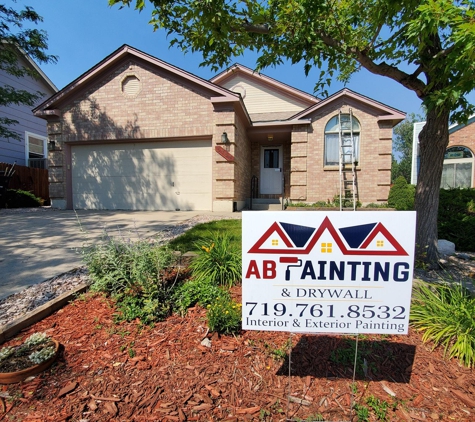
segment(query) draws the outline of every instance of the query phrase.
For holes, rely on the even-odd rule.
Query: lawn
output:
[[[214,237],[219,233],[225,232],[229,237],[231,245],[240,249],[241,248],[242,234],[241,236],[242,221],[239,219],[224,219],[198,225],[189,230],[185,233],[170,242],[169,244],[172,249],[183,252],[195,251],[201,247],[196,244],[205,239],[209,239]]]

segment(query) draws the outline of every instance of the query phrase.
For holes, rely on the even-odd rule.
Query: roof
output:
[[[14,46],[14,47],[26,60],[31,67],[36,71],[39,76],[40,79],[55,92],[58,92],[58,88],[55,85],[41,69],[35,61],[21,48],[17,45]],[[6,41],[2,41],[2,43],[7,43]]]
[[[166,71],[170,72],[195,84],[199,85],[210,92],[211,102],[221,102],[225,101],[234,102],[243,102],[238,94],[234,93],[207,80],[197,76],[132,47],[125,44],[87,71],[54,95],[41,104],[33,110],[34,114],[39,116],[43,115],[54,114],[54,109],[57,104],[69,96],[79,88],[85,85],[99,75],[105,72],[112,66],[127,56],[132,56],[143,60]]]
[[[366,104],[374,108],[379,109],[383,114],[379,115],[379,120],[397,120],[401,121],[406,117],[405,113],[389,106],[358,93],[347,88],[344,88],[316,104],[292,116],[292,119],[299,119],[309,117],[309,115],[322,108],[334,101],[345,96]]]

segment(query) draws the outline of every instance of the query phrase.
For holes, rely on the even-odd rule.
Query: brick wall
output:
[[[49,153],[51,195],[53,199],[66,201],[66,159],[64,142],[73,142],[122,139],[154,140],[162,138],[213,136],[213,148],[221,139],[221,129],[229,123],[234,126],[234,112],[222,113],[215,110],[210,100],[211,94],[198,87],[170,75],[160,69],[152,68],[138,59],[121,62],[104,77],[76,94],[61,110],[61,119],[48,122],[48,138],[56,141],[56,150]],[[215,158],[219,168],[214,174],[213,197],[234,197],[234,189],[231,182],[225,182],[234,178],[234,171],[230,169],[223,170],[219,165],[219,160]],[[122,84],[125,78],[132,75],[139,79],[139,92],[132,96],[124,94]],[[229,136],[233,138],[233,130],[229,130]]]
[[[475,122],[474,122],[454,132],[449,135],[449,141],[448,148],[454,146],[462,146],[466,147],[470,149],[475,158]],[[475,185],[475,175],[474,173],[472,183],[473,188]],[[473,168],[472,172],[475,170]]]
[[[359,122],[361,127],[360,138],[360,149],[357,178],[358,199],[364,204],[372,202],[386,202],[390,186],[391,164],[392,128],[390,123],[378,122],[377,118],[368,107],[353,101],[348,100],[346,105],[343,101],[337,101],[320,110],[317,115],[312,116],[312,123],[306,134],[302,130],[292,132],[292,149],[291,200],[295,202],[302,201],[311,202],[332,200],[335,195],[339,195],[340,177],[338,166],[324,166],[324,137],[325,127],[329,120],[336,115],[341,108],[343,113],[348,113],[350,106],[354,116]]]

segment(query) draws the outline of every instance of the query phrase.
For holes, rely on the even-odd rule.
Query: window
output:
[[[340,122],[341,120],[341,132],[343,145],[354,143],[353,158],[356,162],[359,161],[359,148],[360,126],[358,120],[354,117],[350,118],[350,114],[341,114],[339,122],[339,116],[334,116],[327,124],[325,128],[325,166],[339,165]],[[346,163],[351,163],[351,147],[343,147],[343,153],[348,155],[344,155],[343,160]],[[353,134],[353,141],[351,138],[351,134]],[[352,131],[351,128],[351,119],[352,121]]]
[[[264,168],[280,168],[279,163],[279,149],[265,149],[264,152]]]
[[[441,188],[447,189],[452,188],[468,188],[472,187],[473,173],[473,154],[468,148],[461,146],[447,148],[445,155],[441,183]]]
[[[47,141],[47,138],[40,135],[35,134],[27,132],[25,133],[26,147],[26,159],[28,167],[40,168],[44,169],[47,168],[46,158],[47,156],[47,149],[46,145]]]

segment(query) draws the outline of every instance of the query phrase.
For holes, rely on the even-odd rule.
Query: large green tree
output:
[[[475,86],[475,24],[474,1],[466,0],[248,0],[150,0],[109,0],[110,5],[133,5],[140,11],[151,5],[151,22],[157,29],[165,28],[171,37],[171,44],[179,46],[185,51],[200,51],[203,55],[203,64],[217,69],[229,64],[234,56],[243,55],[247,49],[258,52],[257,69],[280,64],[287,58],[294,63],[303,62],[307,73],[314,67],[321,69],[320,77],[316,84],[316,90],[325,93],[324,86],[329,84],[334,76],[346,83],[352,74],[363,68],[374,74],[390,78],[413,92],[422,100],[427,112],[427,122],[420,136],[421,165],[416,193],[417,227],[416,248],[419,256],[434,264],[438,261],[437,246],[437,212],[439,201],[439,191],[444,155],[448,140],[449,117],[457,121],[464,121],[474,110],[465,97]]]
[[[28,76],[35,78],[39,76],[34,68],[28,65],[22,56],[26,53],[31,58],[40,63],[55,62],[57,57],[46,54],[47,46],[47,34],[43,31],[32,27],[43,20],[30,6],[18,11],[4,4],[0,4],[0,70],[16,78]],[[0,84],[0,106],[19,105],[25,105],[33,107],[36,101],[44,95],[40,92],[32,92],[15,88],[7,84]],[[18,140],[22,139],[14,129],[14,125],[19,122],[4,116],[0,116],[0,138],[12,138]]]

